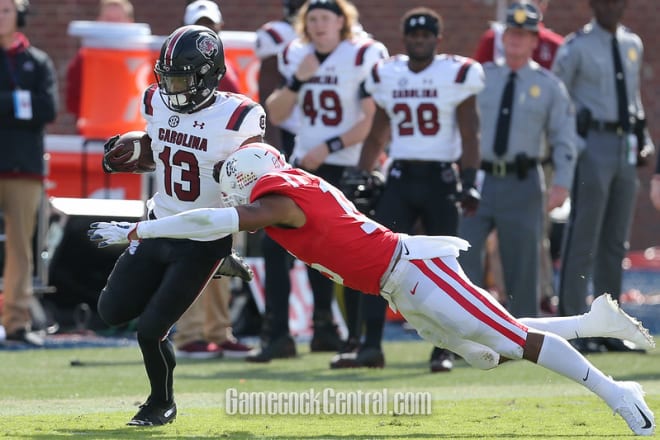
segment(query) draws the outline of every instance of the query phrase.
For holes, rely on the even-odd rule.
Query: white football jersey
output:
[[[360,105],[360,85],[377,61],[387,57],[387,50],[382,43],[367,38],[358,38],[351,40],[344,40],[327,57],[320,66],[315,76],[305,83],[298,93],[298,108],[302,108],[302,122],[297,134],[292,159],[301,158],[313,148],[331,138],[344,134],[363,117]],[[314,45],[295,39],[278,56],[280,71],[287,80],[291,78],[306,55],[314,52]],[[354,145],[348,145],[343,149],[329,155],[324,163],[333,165],[354,166],[358,163],[362,143]]]
[[[213,168],[215,163],[224,159],[246,140],[254,136],[263,136],[266,119],[264,109],[257,103],[242,95],[226,92],[215,92],[215,101],[209,106],[193,113],[177,113],[166,107],[158,92],[158,87],[154,84],[145,91],[141,112],[147,122],[146,131],[152,139],[152,149],[156,167],[155,174],[156,192],[146,204],[158,219],[192,209],[222,207],[218,183],[213,178]],[[208,241],[216,239],[221,237],[208,237]]]
[[[408,68],[408,56],[400,55],[382,61],[375,65],[365,81],[364,88],[373,98],[379,107],[386,111],[390,119],[391,127],[391,143],[389,147],[389,156],[393,159],[400,159],[454,162],[459,159],[462,153],[461,139],[456,120],[455,108],[467,98],[480,92],[484,86],[484,74],[482,66],[472,59],[460,56],[443,54],[436,56],[432,64],[422,71],[415,73]]]
[[[284,49],[285,46],[297,36],[296,32],[291,24],[283,20],[268,22],[261,26],[256,32],[255,55],[260,59],[264,59],[270,56],[275,56]]]
[[[256,31],[255,54],[260,60],[273,56],[277,56],[297,35],[293,26],[289,22],[282,20],[277,21],[271,21],[264,24]],[[300,124],[300,112],[297,107],[288,118],[278,126],[294,134],[298,131]]]

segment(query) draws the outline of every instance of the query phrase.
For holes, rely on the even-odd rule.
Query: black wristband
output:
[[[291,79],[287,84],[287,88],[293,92],[297,93],[301,88],[304,85],[305,81],[302,81],[298,79],[294,74]]]
[[[344,144],[342,140],[339,136],[337,136],[326,140],[326,146],[327,146],[330,153],[333,153],[340,150],[344,148]]]
[[[464,186],[474,186],[476,181],[477,168],[466,168],[461,171],[461,180]]]

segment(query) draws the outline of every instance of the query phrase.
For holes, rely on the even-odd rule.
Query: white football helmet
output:
[[[236,150],[226,159],[221,168],[219,178],[221,196],[224,206],[232,207],[249,203],[251,191],[259,178],[271,171],[291,168],[283,156],[276,148],[264,143],[251,143],[243,146]]]

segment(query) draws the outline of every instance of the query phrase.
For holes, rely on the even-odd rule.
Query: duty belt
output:
[[[521,162],[507,162],[500,160],[491,162],[487,161],[481,161],[481,169],[487,173],[491,174],[498,177],[505,177],[506,175],[513,174],[519,175],[520,167],[524,166],[527,169],[534,167],[538,163],[538,159],[534,158],[526,158],[523,163]]]
[[[624,132],[623,128],[619,122],[613,122],[597,120],[592,119],[589,124],[589,128],[593,130],[600,131],[616,133],[621,136]]]

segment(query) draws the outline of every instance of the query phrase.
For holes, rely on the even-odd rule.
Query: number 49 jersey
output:
[[[441,54],[423,71],[415,73],[408,68],[408,56],[400,55],[382,61],[374,66],[369,76],[365,79],[364,88],[389,116],[391,125],[391,140],[389,155],[392,159],[400,159],[454,162],[461,156],[462,151],[460,134],[456,121],[456,107],[467,98],[480,92],[484,86],[484,74],[482,66],[474,60],[460,56]]]
[[[213,178],[213,165],[219,161],[223,160],[249,138],[255,136],[263,136],[265,127],[265,112],[261,106],[243,95],[224,92],[215,92],[213,104],[191,114],[174,112],[167,108],[159,95],[158,87],[154,84],[145,91],[142,109],[143,116],[147,122],[146,131],[152,139],[152,147],[156,168],[155,172],[156,192],[148,202],[148,206],[158,218],[168,216],[192,209],[222,207],[218,185]],[[209,237],[210,241],[219,237]]]
[[[265,228],[266,233],[296,257],[334,281],[365,293],[378,294],[380,290],[379,283],[391,260],[399,239],[398,235],[360,213],[350,201],[336,188],[321,178],[299,169],[289,169],[264,175],[257,182],[251,193],[251,202],[267,194],[281,194],[293,200],[305,214],[306,222],[302,227],[293,229],[270,226]]]
[[[355,38],[351,40],[343,40],[324,60],[313,77],[303,85],[298,93],[297,107],[302,109],[301,124],[297,134],[292,158],[301,158],[311,149],[333,137],[343,135],[363,117],[360,101],[360,86],[375,63],[388,55],[387,50],[382,43],[366,38]],[[279,70],[287,80],[291,79],[306,56],[314,52],[314,46],[310,43],[305,43],[299,39],[294,39],[278,56]],[[352,166],[357,164],[360,153],[361,144],[355,144],[329,155],[324,163],[333,165]]]

